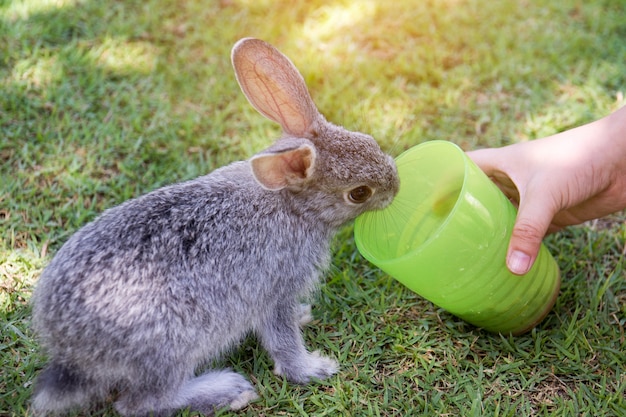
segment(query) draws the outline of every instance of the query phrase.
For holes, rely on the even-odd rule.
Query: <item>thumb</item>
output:
[[[508,250],[506,262],[508,267],[511,272],[517,275],[524,275],[531,269],[537,257],[543,239],[546,234],[556,212],[552,203],[541,195],[537,195],[524,198],[520,201],[519,209],[515,224],[513,228]]]

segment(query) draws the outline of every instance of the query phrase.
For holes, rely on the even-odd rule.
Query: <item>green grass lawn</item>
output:
[[[626,3],[622,0],[515,0],[333,1],[237,0],[172,1],[0,0],[0,416],[27,416],[33,380],[45,361],[29,327],[29,298],[41,270],[70,235],[105,209],[160,186],[199,176],[231,161],[248,158],[274,141],[279,128],[256,113],[241,94],[230,66],[230,47],[242,36],[266,39],[287,54],[301,70],[320,110],[334,123],[371,133],[392,156],[418,143],[435,139],[451,140],[466,150],[530,140],[597,119],[626,104]],[[564,231],[545,239],[563,274],[562,291],[551,314],[533,332],[515,338],[493,335],[470,326],[410,292],[365,261],[356,250],[350,225],[336,239],[333,265],[314,309],[315,321],[304,330],[308,345],[340,360],[339,374],[321,383],[298,387],[274,376],[268,355],[251,339],[221,362],[249,376],[261,398],[236,415],[270,416],[626,416],[626,214],[622,213]],[[95,415],[115,416],[110,409]]]

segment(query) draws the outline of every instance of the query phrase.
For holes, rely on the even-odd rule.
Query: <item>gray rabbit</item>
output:
[[[250,102],[260,113],[281,125],[285,134],[270,147],[246,161],[235,162],[196,179],[162,188],[112,208],[71,236],[43,272],[33,297],[33,326],[50,359],[36,381],[32,406],[35,415],[52,415],[88,408],[111,398],[117,411],[124,416],[169,415],[186,408],[210,414],[220,407],[240,409],[256,398],[255,388],[242,376],[230,370],[210,370],[198,376],[194,371],[223,354],[249,334],[256,335],[275,363],[275,373],[299,384],[327,377],[338,371],[336,361],[305,349],[298,322],[305,313],[299,300],[312,293],[330,262],[330,241],[340,227],[364,211],[386,207],[397,193],[399,181],[393,158],[383,153],[373,138],[362,133],[351,132],[327,122],[314,105],[301,75],[286,56],[262,40],[245,38],[233,46],[232,60],[238,82]]]

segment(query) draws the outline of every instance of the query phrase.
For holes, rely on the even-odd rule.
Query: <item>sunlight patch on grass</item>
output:
[[[6,313],[14,309],[16,304],[27,305],[34,284],[42,269],[46,255],[45,251],[39,252],[37,248],[10,250],[5,250],[0,246],[0,313]]]
[[[56,56],[40,56],[38,57],[29,57],[16,62],[11,73],[5,79],[0,82],[0,84],[5,84],[14,83],[25,84],[29,87],[44,88],[50,85],[61,77],[62,73],[62,69]]]
[[[156,65],[158,52],[152,43],[144,41],[127,41],[111,37],[108,37],[104,39],[102,44],[89,50],[89,54],[96,63],[115,73],[122,74],[149,74],[154,70]]]
[[[314,11],[303,24],[302,33],[302,37],[323,50],[332,49],[331,42],[335,43],[336,46],[346,46],[344,43],[344,37],[339,35],[343,33],[353,33],[354,28],[366,22],[366,19],[371,19],[376,12],[376,3],[371,1],[360,1],[356,0],[345,4],[328,5],[320,8]]]
[[[77,6],[80,2],[80,0],[20,0],[10,2],[4,13],[9,19],[14,20],[21,19],[25,20],[34,15],[48,12],[53,10]]]
[[[109,37],[103,40],[102,44],[89,48],[86,52],[87,59],[109,71],[118,75],[149,74],[154,71],[157,61],[158,51],[151,43],[140,41],[129,41]],[[44,88],[53,84],[63,76],[63,66],[59,59],[58,54],[29,57],[16,62],[12,72],[1,82],[6,83],[17,82],[31,87]]]

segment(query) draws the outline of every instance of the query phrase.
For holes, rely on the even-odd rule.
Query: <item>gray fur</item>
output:
[[[233,62],[240,86],[252,104],[263,114],[282,125],[285,135],[269,148],[248,161],[236,162],[195,180],[168,186],[105,211],[101,216],[72,235],[43,272],[33,297],[33,325],[51,361],[37,380],[32,406],[37,415],[59,414],[92,406],[115,394],[115,408],[123,415],[169,415],[184,407],[211,414],[218,407],[242,408],[257,395],[248,380],[229,370],[213,370],[196,377],[195,369],[227,351],[251,333],[256,334],[275,363],[275,373],[297,383],[307,383],[313,378],[325,378],[337,372],[337,362],[305,349],[299,326],[309,313],[298,301],[312,292],[330,263],[329,244],[337,229],[364,211],[383,208],[391,202],[399,186],[394,160],[383,152],[371,137],[327,123],[316,109],[297,70],[285,56],[263,41],[244,38],[233,47]],[[363,184],[374,190],[373,196],[363,203],[351,202],[346,193]]]

